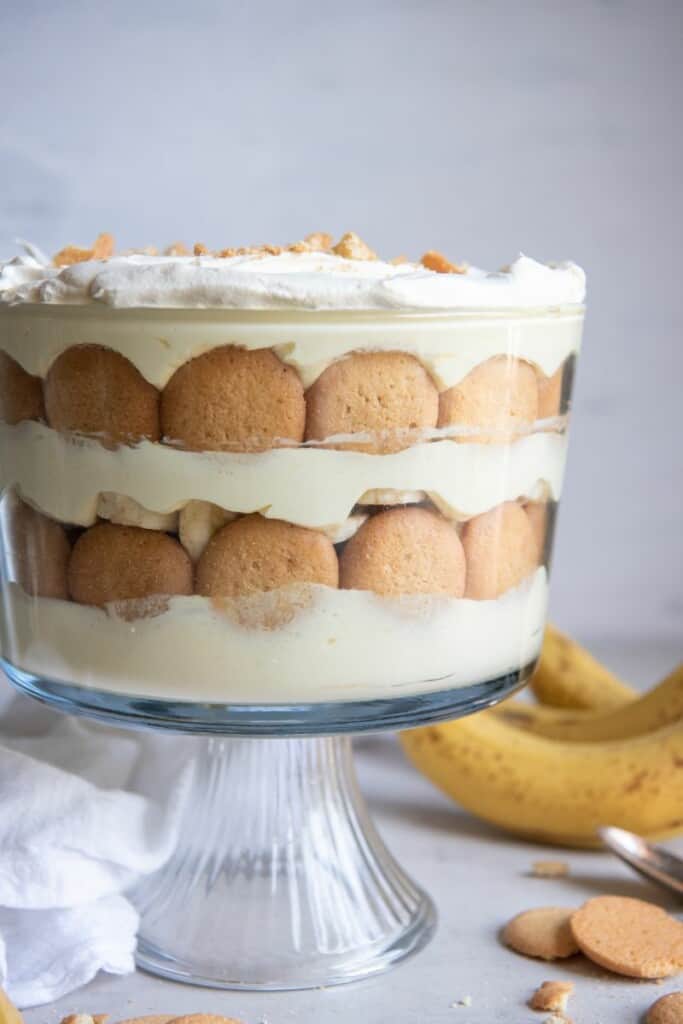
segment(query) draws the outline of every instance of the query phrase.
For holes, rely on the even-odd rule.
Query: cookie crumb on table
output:
[[[556,878],[568,876],[570,872],[569,865],[565,862],[557,860],[543,860],[533,862],[530,873],[533,877],[542,878]]]
[[[531,1009],[543,1011],[565,1011],[568,1000],[574,988],[573,982],[544,981],[540,987],[535,991],[529,1001],[529,1005]]]

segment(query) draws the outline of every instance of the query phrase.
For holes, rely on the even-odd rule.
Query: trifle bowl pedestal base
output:
[[[350,737],[261,739],[197,738],[190,789],[185,802],[176,851],[165,867],[141,883],[134,897],[141,914],[137,961],[141,968],[180,981],[214,987],[275,990],[317,987],[349,982],[379,972],[424,946],[435,928],[435,911],[429,898],[401,869],[376,833],[355,779]]]
[[[351,734],[410,727],[477,712],[509,696],[527,681],[535,665],[472,686],[379,701],[278,705],[205,704],[114,693],[41,678],[0,659],[0,664],[19,691],[59,710],[116,725],[180,733],[189,738],[190,762],[177,798],[181,801],[174,854],[161,870],[142,879],[131,895],[141,915],[137,957],[140,968],[177,981],[225,989],[281,990],[325,987],[373,976],[422,948],[435,932],[436,914],[431,900],[396,863],[376,831],[358,787],[353,765]]]

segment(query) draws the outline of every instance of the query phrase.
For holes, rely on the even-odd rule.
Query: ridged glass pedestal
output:
[[[0,664],[18,690],[60,710],[114,724],[194,734],[190,779],[173,857],[157,874],[143,879],[132,895],[141,915],[137,959],[142,968],[178,981],[215,987],[272,990],[329,986],[374,975],[421,948],[435,931],[436,915],[430,898],[406,875],[387,850],[372,824],[354,775],[350,734],[408,727],[473,713],[508,697],[529,678],[534,665],[472,686],[384,700],[290,705],[224,705],[165,701],[80,687],[38,677],[0,659]]]
[[[142,916],[137,959],[141,967],[177,980],[228,988],[286,989],[337,984],[381,971],[425,944],[436,925],[432,902],[408,877],[389,854],[373,826],[356,783],[349,737],[298,739],[198,739],[192,782],[175,856],[160,872],[144,881],[135,897]]]

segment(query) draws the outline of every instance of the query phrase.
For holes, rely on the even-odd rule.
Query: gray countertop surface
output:
[[[683,985],[683,981],[641,982],[611,976],[580,958],[551,965],[521,957],[505,949],[498,940],[499,929],[513,914],[537,905],[577,905],[596,893],[616,893],[654,900],[674,911],[681,907],[603,853],[564,851],[525,843],[499,833],[461,811],[407,764],[392,736],[381,735],[357,740],[357,762],[361,783],[383,837],[404,867],[432,893],[440,917],[437,935],[424,951],[386,974],[363,982],[322,990],[264,994],[207,990],[161,980],[140,972],[126,977],[99,976],[87,987],[52,1004],[25,1012],[26,1024],[51,1024],[69,1012],[106,1012],[116,1019],[154,1013],[180,1014],[197,1011],[233,1016],[250,1024],[269,1024],[345,1022],[420,1024],[488,1024],[544,1021],[547,1015],[534,1013],[524,1005],[534,989],[545,979],[572,980],[576,986],[568,1011],[575,1024],[626,1024],[639,1021],[654,999]],[[616,669],[640,685],[650,685],[677,661],[683,652],[669,642],[606,644],[592,646]],[[533,860],[558,857],[570,864],[570,876],[555,880],[533,878],[528,873]],[[469,1006],[456,1005],[466,997],[472,998]],[[683,851],[683,839],[671,844]]]

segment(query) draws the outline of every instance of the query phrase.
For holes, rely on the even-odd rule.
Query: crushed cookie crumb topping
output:
[[[355,260],[375,260],[378,258],[376,253],[354,232],[347,232],[342,237],[338,243],[332,247],[332,252],[344,258]]]
[[[305,236],[304,239],[293,243],[287,246],[287,251],[297,253],[324,252],[330,252],[333,242],[332,236],[327,233],[321,232],[314,232]]]
[[[167,246],[164,250],[164,256],[190,256],[190,251],[182,241],[176,241]]]
[[[113,254],[115,245],[113,236],[108,233],[101,233],[96,239],[91,248],[82,248],[71,245],[66,246],[53,257],[53,265],[60,267],[65,267],[95,259],[109,259]]]
[[[421,258],[420,262],[424,267],[437,273],[448,274],[463,274],[467,272],[467,264],[455,264],[450,261],[441,253],[435,250],[428,250]]]
[[[242,256],[277,256],[283,253],[331,253],[348,260],[367,261],[378,261],[378,255],[355,232],[345,232],[335,245],[333,236],[326,232],[312,232],[300,240],[285,246],[267,244],[233,247],[211,250],[204,243],[196,242],[191,250],[181,241],[173,242],[162,251],[166,257],[209,256],[216,258],[228,258]],[[89,249],[71,245],[66,246],[53,257],[53,265],[60,267],[67,267],[80,262],[110,259],[115,253],[114,237],[108,233],[101,233]],[[454,264],[438,251],[430,250],[423,255],[419,263],[428,270],[443,274],[465,274],[468,268],[466,264]],[[136,254],[158,256],[158,250],[154,245],[142,248],[132,249],[118,255]],[[396,266],[410,262],[408,256],[400,255],[387,260],[389,264]]]
[[[334,239],[329,233],[323,232],[314,232],[306,235],[303,241],[308,248],[308,251],[329,251],[332,247]]]

